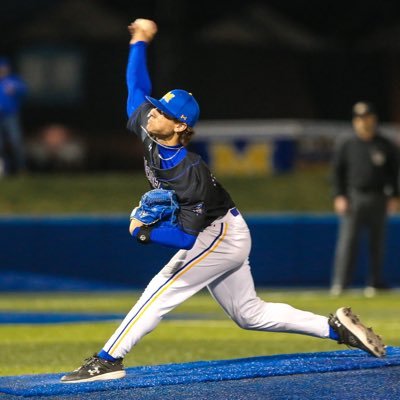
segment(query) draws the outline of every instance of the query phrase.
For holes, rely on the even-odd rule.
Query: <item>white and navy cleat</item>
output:
[[[376,357],[381,358],[386,356],[386,351],[385,346],[380,336],[376,335],[371,328],[365,327],[349,307],[343,307],[338,309],[334,315],[330,315],[328,323],[335,331],[339,337],[338,343],[361,349]]]
[[[65,375],[61,378],[61,383],[75,383],[108,380],[123,378],[126,374],[122,363],[122,359],[118,359],[114,362],[109,361],[99,358],[95,353],[95,355],[85,360],[82,366],[72,372]]]

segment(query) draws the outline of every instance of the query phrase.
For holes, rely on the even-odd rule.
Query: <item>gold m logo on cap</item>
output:
[[[169,92],[168,93],[164,95],[162,99],[166,102],[169,103],[169,101],[175,97],[175,95],[173,93]]]
[[[187,120],[187,116],[186,116],[182,114],[180,117],[180,119]]]

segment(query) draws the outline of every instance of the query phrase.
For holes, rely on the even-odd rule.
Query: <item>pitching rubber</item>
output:
[[[120,371],[116,371],[105,374],[103,374],[89,378],[85,379],[78,380],[64,381],[61,378],[61,383],[65,383],[72,384],[97,381],[112,380],[119,379],[125,377],[126,373],[124,369]]]
[[[336,315],[342,324],[355,336],[360,340],[365,347],[368,352],[376,357],[381,358],[386,356],[386,351],[385,346],[380,336],[376,335],[371,328],[367,328],[362,324],[357,316],[352,312],[351,308],[344,307],[337,310]]]

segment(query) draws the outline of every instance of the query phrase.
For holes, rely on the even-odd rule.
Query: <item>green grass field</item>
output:
[[[104,173],[29,175],[8,178],[0,180],[0,215],[42,214],[97,213],[129,213],[133,207],[137,205],[141,195],[149,189],[148,184],[142,172],[122,173],[111,172]],[[295,173],[262,177],[241,177],[235,178],[221,177],[220,181],[228,190],[239,208],[244,212],[287,211],[331,211],[331,189],[329,183],[329,172],[326,167],[312,170],[300,170]]]
[[[203,314],[205,319],[165,320],[136,346],[127,357],[125,362],[126,366],[158,364],[201,360],[224,359],[287,353],[328,351],[346,349],[330,340],[323,340],[302,335],[258,332],[242,330],[229,320],[207,292],[202,292],[181,305],[170,314]],[[118,322],[106,323],[80,323],[37,325],[0,325],[1,358],[0,375],[11,375],[62,372],[77,368],[84,358],[99,350],[118,325]],[[298,308],[311,311],[323,315],[327,315],[338,307],[350,305],[362,318],[365,323],[374,327],[377,332],[381,334],[387,344],[393,346],[400,346],[398,312],[400,301],[400,292],[390,292],[381,294],[371,299],[364,298],[361,293],[351,292],[339,298],[331,298],[326,291],[271,291],[259,291],[259,296],[268,301],[288,303]],[[125,314],[140,294],[136,292],[110,293],[90,293],[4,294],[0,295],[0,311],[83,312],[115,312]]]

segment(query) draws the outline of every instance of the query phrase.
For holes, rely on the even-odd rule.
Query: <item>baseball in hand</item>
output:
[[[140,36],[140,40],[151,41],[157,32],[157,26],[155,22],[151,20],[147,19],[143,19],[139,18],[129,25],[128,29],[130,33],[134,36]]]

